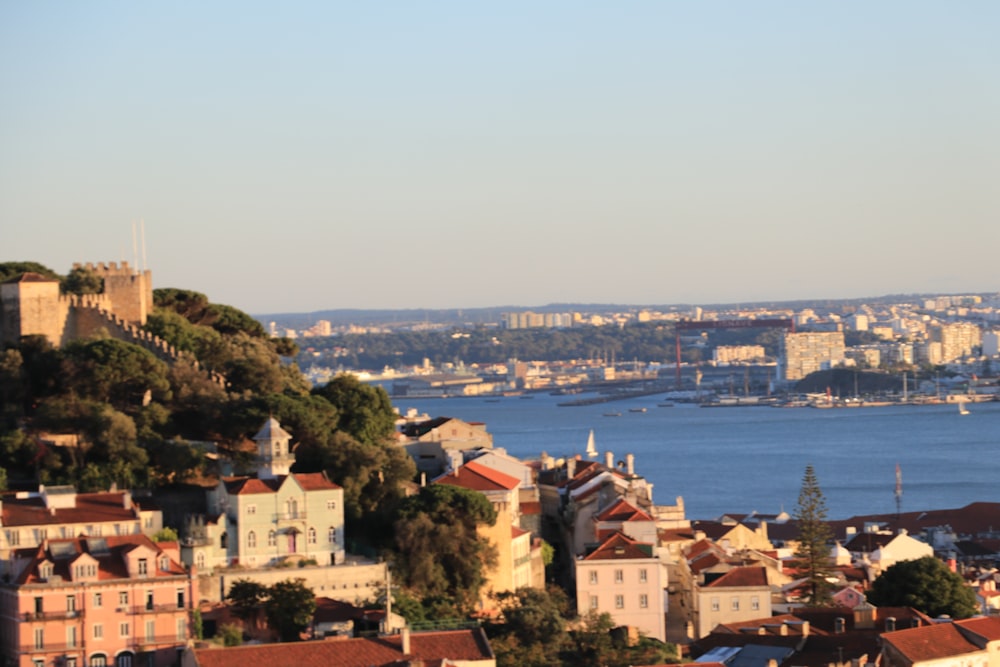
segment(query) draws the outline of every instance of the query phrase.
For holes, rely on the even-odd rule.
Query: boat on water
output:
[[[969,411],[966,406],[965,402],[959,402],[958,404],[959,410],[959,414],[962,415],[968,415]]]
[[[647,408],[643,407],[638,407],[640,408],[631,408],[630,407],[629,412],[634,413],[643,413],[647,412]]]
[[[594,432],[591,428],[588,438],[586,449],[586,453],[589,458],[596,458],[598,454],[595,443]]]

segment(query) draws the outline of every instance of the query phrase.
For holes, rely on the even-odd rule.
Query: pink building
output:
[[[47,540],[37,547],[15,550],[11,567],[11,582],[0,588],[0,641],[7,664],[22,667],[162,667],[175,664],[189,637],[190,577],[180,563],[177,543],[156,544],[143,534]]]

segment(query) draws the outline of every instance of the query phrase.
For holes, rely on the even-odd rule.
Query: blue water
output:
[[[589,431],[593,428],[601,462],[609,449],[617,462],[634,453],[636,472],[654,484],[654,500],[659,504],[672,504],[676,495],[684,498],[688,518],[709,519],[727,513],[794,511],[805,465],[813,465],[827,504],[829,518],[845,518],[860,514],[896,512],[895,465],[900,464],[903,484],[902,511],[961,507],[973,501],[1000,501],[1000,403],[970,404],[970,415],[961,416],[954,405],[915,406],[845,409],[776,408],[760,407],[706,409],[680,403],[670,408],[658,407],[659,396],[580,407],[557,407],[568,398],[541,395],[529,400],[511,397],[493,403],[480,398],[429,400],[395,399],[400,412],[412,407],[433,417],[446,416],[485,423],[497,446],[520,458],[537,458],[542,451],[557,457],[584,452]],[[646,413],[630,413],[629,408],[647,407]],[[621,413],[620,417],[603,416],[612,411]]]

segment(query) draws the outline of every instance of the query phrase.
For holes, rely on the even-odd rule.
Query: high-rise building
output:
[[[844,360],[845,345],[843,331],[813,332],[785,333],[783,341],[784,371],[784,380],[797,380],[817,371],[827,369],[840,363]]]

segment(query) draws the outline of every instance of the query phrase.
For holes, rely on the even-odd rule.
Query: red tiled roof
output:
[[[599,560],[644,559],[652,558],[652,545],[639,542],[619,532],[616,532],[582,560]]]
[[[29,565],[23,569],[16,582],[20,585],[40,582],[39,567],[43,562],[50,562],[54,565],[52,574],[60,576],[67,581],[72,581],[71,566],[83,554],[88,554],[96,560],[98,568],[97,575],[98,580],[120,579],[129,577],[124,559],[125,555],[136,548],[143,547],[152,551],[155,555],[153,562],[149,564],[149,573],[146,577],[185,575],[184,567],[171,558],[167,569],[161,569],[160,559],[164,552],[149,537],[140,534],[89,538],[85,536],[68,539],[49,540],[46,544],[33,548],[20,549],[15,552],[17,557],[30,559]],[[95,554],[90,551],[90,543],[96,540],[102,540],[108,547],[108,552]],[[70,555],[59,558],[53,558],[53,545],[62,548]]]
[[[912,662],[925,661],[956,656],[979,651],[979,647],[964,636],[955,624],[950,622],[884,633],[881,636],[883,643],[888,644],[894,648],[908,660]]]
[[[3,525],[7,527],[40,525],[118,522],[136,520],[136,509],[125,509],[125,491],[76,494],[76,506],[71,508],[55,508],[53,512],[46,508],[43,499],[38,496],[22,499],[9,495],[3,496],[2,519]]]
[[[956,621],[956,624],[965,630],[976,634],[982,637],[988,641],[993,641],[1000,640],[1000,618],[994,617],[984,617],[980,618],[974,618]]]
[[[654,521],[649,514],[633,505],[626,500],[620,498],[612,505],[600,513],[596,518],[600,521],[613,521],[617,522],[636,521]]]
[[[730,587],[745,587],[768,586],[767,576],[765,567],[736,567],[722,575],[721,577],[704,586],[705,588]]]
[[[481,629],[466,630],[420,633],[412,633],[410,640],[411,653],[406,655],[401,652],[401,639],[399,635],[375,638],[360,638],[332,641],[319,641],[249,646],[220,649],[193,649],[198,667],[383,667],[405,663],[404,658],[413,662],[422,660],[427,664],[436,664],[445,659],[456,661],[483,661],[493,659],[493,654]]]
[[[531,531],[524,530],[516,526],[511,526],[511,537],[516,538],[529,533]]]
[[[316,473],[294,473],[293,477],[305,491],[324,490],[333,490],[342,488],[328,479],[325,472],[318,472]]]
[[[233,478],[225,478],[222,480],[229,495],[276,493],[280,485],[280,481],[284,478],[279,478],[266,480],[262,480],[255,477],[237,477]]]
[[[520,482],[517,478],[496,470],[471,461],[462,466],[456,471],[441,476],[434,480],[435,483],[448,484],[483,492],[490,491],[509,491],[515,489]]]

